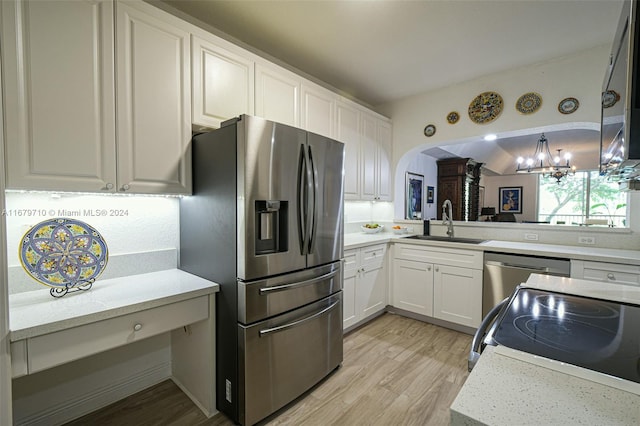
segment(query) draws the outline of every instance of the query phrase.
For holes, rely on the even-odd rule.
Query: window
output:
[[[607,181],[605,177],[600,177],[598,171],[584,171],[563,177],[559,185],[554,179],[538,176],[538,221],[559,224],[584,224],[588,222],[612,225],[616,227],[627,227],[626,219],[627,213],[627,194],[619,191],[617,182]]]

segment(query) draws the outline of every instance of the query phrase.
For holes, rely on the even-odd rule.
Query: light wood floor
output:
[[[447,425],[449,421],[449,408],[467,376],[466,360],[472,336],[392,314],[386,314],[345,336],[343,365],[327,379],[304,396],[265,421],[264,425]],[[72,426],[85,425],[151,426],[162,425],[189,426],[217,426],[234,424],[220,413],[208,420],[179,388],[169,380],[67,424]]]

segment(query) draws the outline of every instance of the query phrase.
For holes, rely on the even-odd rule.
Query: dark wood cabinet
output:
[[[453,220],[464,221],[474,221],[478,219],[480,211],[479,200],[479,193],[480,169],[483,163],[479,163],[469,158],[442,159],[437,162],[438,168],[437,203],[437,219],[442,219],[442,205],[446,199],[451,200],[452,206]]]

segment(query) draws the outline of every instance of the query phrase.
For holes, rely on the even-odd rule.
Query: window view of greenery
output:
[[[539,175],[538,182],[539,191],[538,214],[538,221],[555,224],[580,225],[589,223],[619,227],[626,227],[627,194],[618,190],[618,183],[608,181],[596,171],[585,171],[564,177],[559,185],[554,178],[545,178]]]

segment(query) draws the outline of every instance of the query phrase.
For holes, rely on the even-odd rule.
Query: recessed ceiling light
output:
[[[488,134],[484,136],[484,140],[487,141],[493,141],[497,139],[497,135],[495,134]]]

